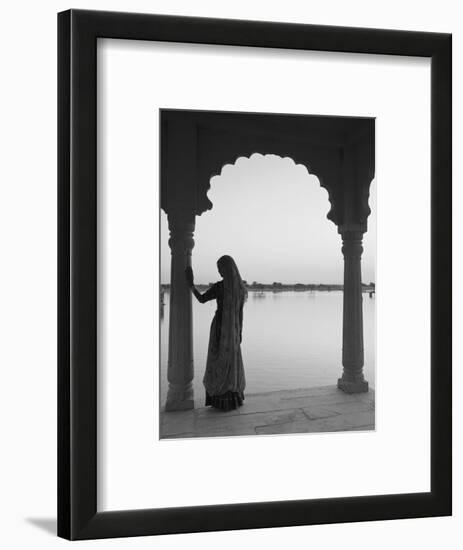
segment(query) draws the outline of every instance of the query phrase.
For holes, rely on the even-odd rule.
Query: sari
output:
[[[247,293],[235,262],[230,256],[222,256],[218,262],[224,280],[216,283],[202,296],[200,301],[204,302],[215,298],[217,302],[217,309],[211,324],[206,367],[203,382],[206,392],[206,406],[212,406],[224,410],[235,409],[243,404],[244,396],[244,391],[246,383],[241,349],[243,314],[243,308]]]

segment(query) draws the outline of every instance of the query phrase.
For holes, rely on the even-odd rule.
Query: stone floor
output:
[[[182,438],[245,435],[304,433],[314,432],[363,431],[375,429],[375,398],[373,390],[360,394],[346,394],[335,386],[325,386],[305,389],[287,390],[245,395],[245,401],[242,407],[234,411],[224,412],[208,407],[200,406],[192,410],[171,412],[162,411],[160,417],[160,438]]]

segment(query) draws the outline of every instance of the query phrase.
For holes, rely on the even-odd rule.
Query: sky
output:
[[[220,279],[216,266],[217,259],[224,254],[232,255],[239,268],[242,278],[249,283],[255,281],[265,283],[279,282],[286,283],[343,283],[343,259],[341,251],[341,237],[337,232],[337,227],[325,217],[330,209],[327,191],[320,187],[317,177],[308,173],[305,166],[295,164],[292,159],[269,155],[254,154],[249,158],[240,157],[234,165],[225,165],[220,175],[212,178],[208,196],[214,207],[196,218],[195,245],[192,254],[192,263],[196,284],[206,284]],[[368,220],[368,231],[364,237],[364,252],[362,258],[362,282],[375,281],[376,245],[376,184],[373,180],[370,190],[370,206],[372,212]],[[161,283],[168,283],[170,276],[170,250],[167,243],[169,234],[166,214],[161,210]]]

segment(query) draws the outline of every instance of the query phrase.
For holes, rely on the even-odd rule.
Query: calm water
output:
[[[342,371],[341,355],[342,345],[342,292],[270,292],[250,292],[244,311],[242,353],[247,382],[246,392],[251,393],[335,384]],[[202,398],[204,391],[202,383],[206,360],[210,325],[216,308],[216,301],[200,304],[193,297],[194,347],[195,378],[194,382],[195,398]],[[375,383],[375,299],[363,294],[365,366],[365,377],[373,388]],[[167,389],[167,373],[169,294],[164,295],[164,313],[161,323],[161,403],[165,401]]]

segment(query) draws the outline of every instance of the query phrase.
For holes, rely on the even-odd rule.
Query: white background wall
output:
[[[132,1],[106,0],[68,3],[56,0],[47,2],[9,2],[2,5],[0,105],[1,150],[0,173],[0,227],[2,258],[0,293],[0,374],[0,541],[3,548],[62,548],[66,543],[53,535],[56,501],[56,224],[56,13],[69,7],[299,22],[322,24],[452,32],[454,40],[454,151],[462,148],[462,124],[463,106],[457,97],[463,97],[463,23],[458,2],[442,0],[438,3],[401,0],[377,3],[357,0],[320,2],[288,0],[215,2],[211,0]],[[454,289],[455,319],[454,432],[455,436],[454,471],[454,517],[369,523],[170,536],[80,543],[84,547],[147,547],[156,544],[158,548],[199,548],[221,545],[222,550],[253,547],[329,548],[338,546],[347,549],[407,547],[460,549],[463,532],[463,456],[463,397],[462,376],[459,367],[463,350],[457,345],[462,327],[462,286],[457,284]],[[463,228],[462,218],[456,208],[463,200],[461,186],[454,185],[455,219],[454,280],[462,281],[463,259],[459,242]],[[461,155],[455,155],[454,182],[463,178]]]

